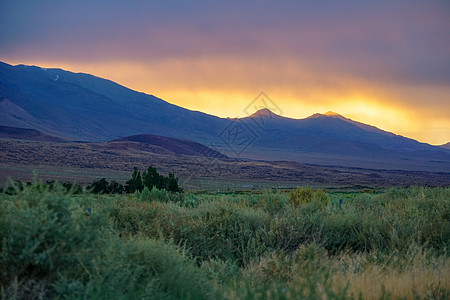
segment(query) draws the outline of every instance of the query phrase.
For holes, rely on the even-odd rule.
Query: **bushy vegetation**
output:
[[[295,206],[299,206],[304,204],[308,204],[312,203],[317,206],[321,208],[326,207],[329,203],[329,198],[325,191],[316,189],[312,189],[309,187],[304,188],[298,188],[293,192],[290,193],[290,203]]]
[[[96,194],[116,194],[142,192],[146,187],[150,192],[154,187],[158,190],[165,190],[174,193],[178,193],[182,191],[178,184],[178,180],[172,172],[167,177],[162,175],[157,172],[156,168],[149,166],[147,170],[142,173],[135,166],[131,178],[126,182],[125,186],[113,180],[109,182],[104,178],[93,182],[88,188],[89,191]]]
[[[78,184],[69,182],[59,183],[55,181],[46,181],[46,183],[40,183],[38,188],[44,190],[64,189],[65,191],[74,194],[79,194],[83,192],[83,187]],[[0,188],[0,193],[5,193],[11,195],[19,191],[23,191],[27,187],[33,186],[33,182],[23,182],[19,180],[15,180],[11,185],[6,187]]]
[[[307,188],[300,188],[293,192],[268,191],[243,194],[191,194],[170,193],[155,186],[146,186],[132,194],[112,195],[75,194],[58,185],[49,186],[36,183],[25,187],[13,186],[14,193],[0,195],[0,273],[1,297],[8,299],[85,298],[92,299],[323,299],[448,299],[450,295],[450,260],[448,254],[450,243],[450,189],[417,187],[402,189],[393,188],[381,193],[333,193]]]

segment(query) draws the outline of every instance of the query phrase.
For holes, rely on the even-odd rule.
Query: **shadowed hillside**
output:
[[[183,155],[200,156],[218,158],[228,158],[219,152],[212,149],[199,143],[187,140],[166,137],[147,134],[141,134],[143,135],[138,135],[120,138],[112,141],[110,143],[124,142],[128,141],[140,143],[149,144],[162,148],[177,154]]]
[[[63,142],[64,140],[45,134],[33,129],[21,128],[5,126],[0,126],[0,138],[29,140],[40,141]]]

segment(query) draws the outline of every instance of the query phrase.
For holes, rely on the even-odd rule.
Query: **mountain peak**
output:
[[[270,109],[266,108],[262,108],[251,115],[249,116],[250,118],[259,117],[278,117],[278,115],[272,112]]]
[[[341,116],[341,115],[337,113],[332,111],[329,111],[323,114],[326,116]]]
[[[306,118],[309,119],[316,118],[326,116],[326,117],[337,118],[345,120],[347,120],[347,118],[346,118],[341,115],[337,113],[332,111],[328,111],[328,112],[321,114],[323,113],[316,113]]]

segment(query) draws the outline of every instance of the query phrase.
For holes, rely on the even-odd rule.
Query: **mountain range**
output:
[[[139,135],[139,139],[150,139],[152,143],[157,142],[159,136],[199,143],[229,157],[271,161],[291,161],[311,164],[384,169],[417,170],[444,172],[450,171],[450,152],[449,148],[429,145],[346,118],[336,113],[315,114],[305,119],[286,118],[264,108],[247,117],[237,119],[221,118],[176,106],[154,96],[134,91],[111,81],[87,74],[22,65],[13,66],[0,62],[0,125],[33,130],[63,140],[91,142],[103,142]]]

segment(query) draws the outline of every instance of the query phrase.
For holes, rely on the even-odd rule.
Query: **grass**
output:
[[[349,193],[300,188],[290,193],[268,190],[261,193],[207,194],[163,194],[157,190],[125,195],[109,195],[73,194],[58,186],[52,189],[36,183],[12,195],[0,194],[0,299],[88,298],[98,299],[318,299],[448,299],[450,295],[450,189],[418,187],[389,189],[383,192]]]

